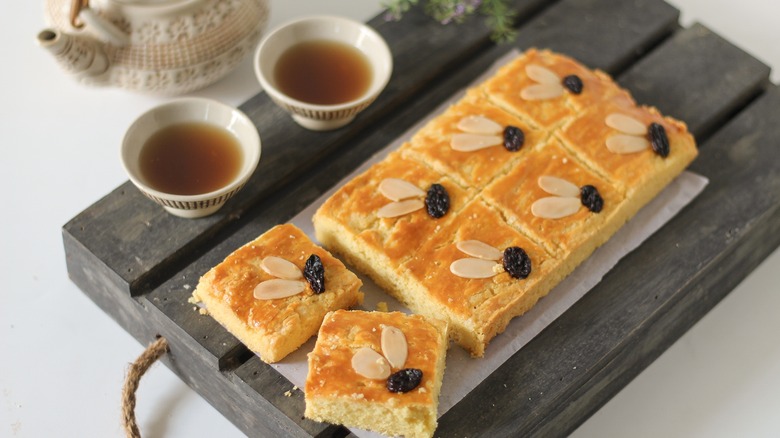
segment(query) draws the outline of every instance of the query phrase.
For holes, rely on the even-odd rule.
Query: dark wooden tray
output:
[[[518,36],[511,45],[494,45],[481,19],[472,19],[460,26],[442,26],[414,9],[401,22],[385,22],[381,15],[369,22],[385,37],[394,55],[395,70],[389,86],[376,102],[345,129],[319,134],[301,129],[262,93],[241,105],[261,132],[264,151],[260,166],[244,190],[216,215],[200,220],[177,219],[143,197],[128,181],[67,223],[62,230],[69,277],[106,312],[144,345],[160,334],[169,340],[171,352],[164,360],[169,367],[242,430],[251,436],[326,436],[346,434],[343,429],[302,419],[304,404],[301,392],[283,396],[293,385],[254,355],[210,318],[199,317],[187,300],[200,275],[236,248],[276,224],[287,221],[352,170],[489,67],[492,62],[512,48],[545,47],[571,55],[591,67],[603,69],[617,78],[640,101],[687,122],[699,142],[701,155],[691,168],[712,182],[699,197],[637,250],[629,254],[592,290],[441,418],[437,436],[563,435],[575,428],[607,401],[717,303],[780,244],[780,90],[768,82],[769,68],[699,24],[686,29],[679,27],[677,10],[660,0],[617,2],[605,0],[516,0]]]

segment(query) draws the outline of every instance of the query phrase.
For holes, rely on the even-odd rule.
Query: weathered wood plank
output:
[[[387,41],[394,56],[394,72],[388,85],[377,101],[345,128],[325,133],[307,131],[296,124],[263,93],[256,95],[240,107],[254,122],[261,134],[263,153],[258,169],[241,192],[213,216],[196,220],[176,218],[142,196],[128,181],[66,224],[65,229],[85,246],[92,254],[125,280],[129,294],[140,295],[167,276],[169,268],[174,270],[191,260],[201,246],[207,245],[222,228],[229,226],[257,202],[312,166],[328,153],[335,153],[352,138],[404,103],[437,77],[464,63],[476,52],[489,45],[489,31],[480,19],[475,17],[458,26],[442,26],[414,8],[400,22],[387,22],[381,14],[369,22]],[[519,18],[523,19],[555,0],[517,0],[515,6]]]
[[[572,56],[592,68],[597,68],[613,74],[619,72],[673,32],[678,26],[679,10],[661,1],[646,0],[611,2],[599,0],[564,0],[547,9],[520,30],[517,39],[517,45],[522,48],[531,47],[546,48]]]
[[[311,436],[318,437],[328,437],[344,431],[341,427],[324,423],[317,422],[303,418],[303,413],[305,408],[304,395],[301,389],[294,389],[294,385],[271,367],[265,364],[255,356],[235,370],[233,380],[238,390],[246,393],[249,398],[253,399],[255,403],[262,404],[265,410],[278,410],[292,420],[303,430]],[[246,431],[247,435],[260,435],[256,430]]]
[[[662,113],[684,120],[697,138],[704,138],[717,128],[731,115],[759,93],[768,83],[770,69],[764,64],[700,24],[695,24],[690,28],[675,34],[672,40],[663,45],[635,64],[619,78],[619,83],[630,89],[636,100],[641,103],[657,106]],[[732,105],[721,105],[724,100]]]
[[[623,259],[601,283],[506,363],[443,418],[439,431],[444,436],[455,433],[471,436],[560,435],[571,431],[643,369],[723,297],[762,260],[780,244],[780,163],[776,152],[780,139],[780,125],[776,108],[780,107],[780,90],[775,86],[703,145],[704,152],[692,169],[710,178],[710,185],[695,201],[638,249]],[[478,405],[503,407],[499,409],[474,409]]]

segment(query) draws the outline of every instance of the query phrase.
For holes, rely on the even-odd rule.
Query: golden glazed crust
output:
[[[440,174],[423,164],[407,159],[395,152],[345,185],[323,204],[314,217],[315,224],[320,223],[318,218],[326,218],[338,224],[347,232],[354,235],[355,239],[368,251],[382,256],[377,262],[394,266],[398,266],[411,255],[412,251],[433,235],[439,231],[441,224],[456,214],[474,193],[462,189],[449,178]],[[450,200],[449,212],[442,218],[432,218],[424,208],[402,216],[391,218],[381,218],[376,215],[379,209],[393,201],[382,195],[379,190],[380,183],[387,178],[398,178],[406,181],[426,192],[433,182],[440,184],[447,190]],[[319,240],[324,243],[328,238],[320,235],[321,227],[317,227]]]
[[[584,166],[571,154],[562,147],[556,139],[541,148],[533,151],[510,172],[487,187],[482,195],[486,201],[504,213],[509,223],[519,228],[552,253],[557,254],[562,258],[567,254],[577,250],[583,245],[589,245],[594,234],[608,234],[603,230],[612,220],[617,208],[624,199],[623,194],[606,181]],[[603,210],[598,213],[592,212],[582,204],[576,214],[558,219],[548,219],[535,216],[531,210],[532,203],[542,198],[554,196],[544,191],[537,182],[541,176],[552,176],[565,179],[578,187],[589,185],[596,187],[604,200]]]
[[[436,426],[438,400],[448,343],[447,326],[445,322],[417,315],[407,315],[397,312],[342,311],[327,314],[319,332],[315,348],[309,355],[309,365],[305,391],[306,407],[305,416],[316,421],[322,421],[367,429],[390,435],[421,436],[431,437]],[[386,380],[373,380],[356,373],[351,366],[352,357],[361,347],[368,347],[381,354],[381,334],[383,326],[393,326],[403,331],[408,345],[408,357],[403,367],[422,370],[422,380],[417,388],[405,393],[390,392],[386,386]]]
[[[547,294],[555,280],[560,261],[553,258],[541,247],[507,224],[496,210],[477,200],[467,205],[457,218],[446,225],[437,236],[426,242],[404,266],[405,293],[424,295],[425,307],[420,312],[429,315],[436,315],[451,322],[451,332],[455,341],[465,346],[476,356],[482,356],[486,344],[498,333],[503,331],[511,318],[523,314],[532,307],[539,298]],[[521,247],[527,254],[532,264],[531,274],[525,279],[514,279],[500,267],[500,273],[491,278],[481,279],[468,279],[459,277],[450,271],[450,265],[457,260],[472,257],[458,250],[457,243],[468,240],[478,240],[502,251],[511,246]],[[497,265],[501,265],[502,261],[496,260]]]
[[[474,356],[481,356],[492,337],[504,330],[510,319],[527,311],[607,239],[688,165],[696,155],[695,143],[683,123],[659,115],[655,109],[636,106],[630,95],[615,84],[605,73],[589,70],[566,56],[531,49],[506,65],[492,77],[468,91],[461,100],[430,121],[401,149],[342,187],[315,215],[314,222],[318,239],[415,312],[449,321],[454,338]],[[467,236],[504,249],[510,240],[521,242],[533,261],[532,275],[517,286],[508,281],[506,273],[481,281],[451,278],[449,264],[460,255],[454,242]],[[454,196],[454,207],[446,217],[433,222],[422,215],[401,220],[376,219],[375,210],[388,201],[378,196],[375,188],[382,178],[399,176],[427,183],[440,180]],[[461,117],[474,114],[485,115],[502,125],[515,123],[525,131],[526,143],[521,151],[512,154],[499,146],[459,155],[448,147]],[[615,130],[605,125],[605,116],[617,110],[648,124],[652,121],[663,125],[671,143],[671,154],[664,159],[648,150],[629,155],[616,155],[606,150],[605,141]],[[539,199],[552,196],[538,185],[539,176],[562,177],[577,186],[594,185],[603,199],[603,208],[598,214],[579,204],[575,214],[554,220],[535,216],[530,208]],[[525,101],[521,96],[523,88],[536,84],[527,74],[526,65],[544,66],[561,78],[574,73],[583,81],[582,93],[574,94],[567,90],[560,96],[544,100]]]
[[[491,101],[543,129],[548,131],[561,125],[583,108],[618,95],[631,99],[629,95],[615,84],[607,74],[597,70],[590,70],[568,57],[545,50],[528,49],[523,55],[501,68],[494,76],[479,87]],[[526,100],[521,97],[522,90],[529,86],[538,84],[525,73],[527,65],[537,65],[548,69],[557,74],[561,80],[569,75],[575,74],[583,81],[582,93],[577,95],[565,90],[558,98],[541,100]]]
[[[559,136],[565,146],[598,173],[624,188],[629,196],[649,185],[665,186],[669,178],[665,175],[676,175],[692,161],[697,154],[695,142],[684,123],[670,118],[665,118],[654,108],[638,106],[628,99],[614,99],[589,108],[566,125],[560,132]],[[670,144],[670,153],[668,157],[662,157],[649,148],[639,152],[628,154],[620,154],[612,152],[606,147],[606,141],[610,136],[622,133],[606,125],[606,119],[611,114],[619,114],[628,116],[648,126],[652,123],[663,125]]]
[[[450,176],[461,186],[478,189],[483,187],[497,176],[503,173],[525,154],[528,150],[545,141],[548,134],[543,131],[531,128],[528,124],[489,102],[481,93],[471,89],[464,98],[428,123],[412,138],[408,147],[402,149],[404,156],[428,164],[440,173]],[[503,128],[513,126],[522,130],[525,138],[522,148],[512,153],[502,145],[492,146],[481,150],[465,152],[453,150],[451,144],[453,135],[464,132],[458,128],[459,121],[468,116],[480,116],[485,117],[499,124]],[[503,137],[503,130],[495,134]]]
[[[337,259],[325,250],[315,245],[300,229],[289,223],[275,227],[233,252],[221,263],[202,276],[194,293],[195,299],[204,303],[210,315],[214,318],[265,362],[277,362],[296,349],[316,333],[326,313],[333,310],[345,308],[362,303],[363,294],[358,290],[363,283]],[[290,297],[270,300],[254,299],[254,288],[261,282],[275,278],[264,271],[260,266],[262,259],[268,256],[280,257],[291,262],[302,270],[306,261],[311,254],[320,256],[325,272],[325,292],[316,295],[308,284],[303,292]]]

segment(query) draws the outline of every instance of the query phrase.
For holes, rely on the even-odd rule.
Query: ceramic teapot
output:
[[[44,9],[47,21],[51,27],[40,32],[37,39],[40,45],[50,51],[64,68],[83,82],[96,85],[112,85],[135,91],[170,95],[188,92],[215,82],[230,71],[251,52],[259,40],[266,23],[269,12],[268,0],[46,0]]]

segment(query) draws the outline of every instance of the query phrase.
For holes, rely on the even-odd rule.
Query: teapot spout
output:
[[[69,34],[53,29],[45,29],[38,34],[37,39],[39,45],[50,52],[64,69],[75,75],[80,81],[96,84],[105,82],[109,65],[109,61],[101,42],[93,38],[86,36]]]

